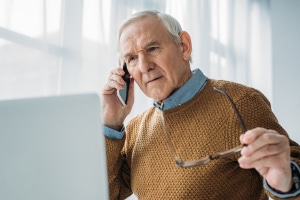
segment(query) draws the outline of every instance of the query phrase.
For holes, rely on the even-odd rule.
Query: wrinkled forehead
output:
[[[123,27],[119,40],[119,52],[122,56],[131,52],[136,52],[145,48],[146,48],[149,43],[153,43],[153,41],[159,42],[163,42],[165,40],[169,40],[171,37],[167,30],[164,26],[161,20],[155,17],[151,16],[152,17],[145,17],[134,21],[124,27]]]

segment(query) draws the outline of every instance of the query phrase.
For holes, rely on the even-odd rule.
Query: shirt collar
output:
[[[202,90],[206,83],[207,79],[207,78],[200,69],[196,69],[192,71],[193,73],[192,77],[180,88],[166,99],[165,100],[162,104],[157,103],[159,102],[154,101],[153,105],[157,108],[161,110],[166,110],[172,108],[173,108],[184,103],[193,98],[196,94]]]

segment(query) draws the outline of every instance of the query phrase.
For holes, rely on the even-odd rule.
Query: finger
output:
[[[105,85],[103,90],[104,94],[109,94],[113,92],[115,92],[116,89],[120,90],[121,88],[122,90],[126,82],[123,80],[122,76],[124,75],[124,71],[121,69],[116,69],[111,71],[108,77],[108,80],[106,84]]]
[[[123,69],[119,67],[117,68],[116,68],[110,71],[111,76],[112,75],[116,75],[123,76],[125,73]]]
[[[240,135],[240,142],[241,144],[245,144],[243,141],[245,140],[243,139],[245,134],[244,133]]]
[[[116,76],[122,77],[125,73],[125,71],[121,68],[116,68],[112,70],[111,70],[109,74],[108,79],[110,79]]]
[[[273,135],[272,139],[266,139],[269,141],[274,141],[274,143],[270,143],[266,145],[260,146],[255,146],[256,144],[254,143],[243,148],[241,152],[242,157],[239,160],[240,165],[246,168],[253,168],[257,166],[258,164],[262,164],[265,166],[271,167],[273,166],[275,161],[275,163],[282,162],[282,163],[289,162],[290,150],[288,138],[282,135],[276,134],[278,135]],[[260,136],[263,137],[265,136]]]
[[[121,76],[117,75],[111,75],[108,80],[108,85],[112,87],[115,87],[117,89],[122,89],[123,87],[126,83]]]
[[[288,146],[288,141],[286,137],[282,135],[281,135],[276,132],[272,130],[266,130],[265,128],[265,132],[261,134],[258,134],[252,137],[256,139],[254,140],[251,139],[252,142],[250,143],[246,143],[247,145],[246,147],[242,149],[241,153],[245,156],[249,156],[253,154],[257,151],[261,152],[265,154],[272,152],[273,146],[280,145],[278,146],[284,145]],[[242,137],[243,141],[247,140],[244,138],[247,137],[247,134],[246,134]]]
[[[285,145],[281,144],[279,145],[267,145],[254,152],[254,153],[249,156],[241,155],[243,156],[238,159],[239,163],[242,168],[256,168],[259,166],[270,167],[274,167],[274,163],[282,164],[289,161],[289,150]],[[246,150],[247,147],[242,148]],[[277,163],[279,162],[281,162],[281,163]]]
[[[289,166],[290,162],[290,161],[285,158],[289,156],[282,156],[285,154],[281,154],[283,155],[280,155],[264,157],[258,160],[255,160],[251,162],[248,159],[247,161],[242,158],[238,159],[239,166],[244,169],[250,169],[255,168],[261,175],[265,175],[263,174],[267,172],[260,169],[269,168],[278,169],[282,169],[287,166]]]
[[[256,138],[257,138],[266,132],[267,130],[263,128],[258,128],[260,127],[256,128],[255,128],[251,130],[246,131],[246,133],[242,136],[241,141],[242,144],[249,144],[256,140]]]

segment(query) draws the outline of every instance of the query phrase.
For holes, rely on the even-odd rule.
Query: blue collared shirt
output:
[[[191,99],[199,92],[203,89],[206,84],[207,80],[207,78],[200,69],[195,69],[192,76],[185,84],[166,99],[163,103],[164,104],[159,104],[158,102],[154,101],[153,105],[159,109],[161,110],[165,110],[173,108],[186,102]],[[124,135],[125,131],[124,125],[120,131],[117,131],[104,126],[104,132],[105,136],[106,136],[113,139],[122,139]],[[280,198],[284,198],[293,197],[299,194],[300,190],[295,191],[291,193],[280,194],[275,191],[267,184],[266,179],[264,179],[264,187],[271,193],[276,196]],[[299,171],[300,173],[300,169],[299,167],[295,162],[291,162],[291,164],[295,165]]]
[[[182,104],[190,100],[191,99],[199,92],[203,89],[206,83],[207,79],[200,69],[195,69],[191,78],[180,88],[166,99],[163,103],[164,104],[159,104],[158,102],[154,101],[153,105],[161,110],[167,110]]]

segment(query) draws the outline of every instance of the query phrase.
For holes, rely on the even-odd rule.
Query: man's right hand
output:
[[[117,68],[112,70],[111,70],[109,75],[108,80],[104,87],[102,91],[102,115],[104,125],[115,130],[120,130],[123,124],[126,117],[131,111],[134,101],[134,81],[131,77],[130,82],[128,97],[128,101],[126,106],[123,106],[118,96],[117,95],[117,90],[121,89],[125,86],[125,82],[122,77],[125,73],[122,68]]]

